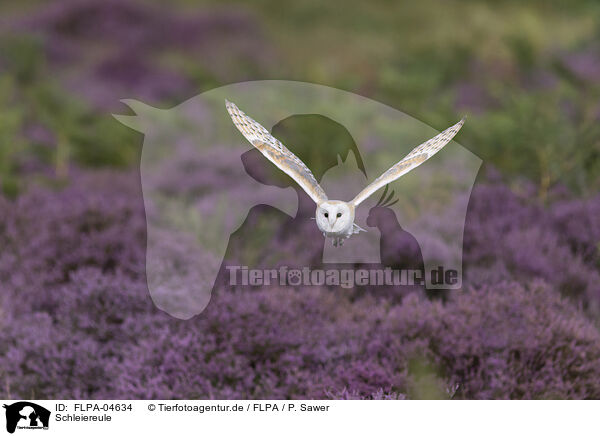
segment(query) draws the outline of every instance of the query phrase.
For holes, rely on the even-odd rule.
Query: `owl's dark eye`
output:
[[[342,216],[342,213],[338,212],[337,215],[338,218]]]
[[[328,216],[328,213],[326,212],[325,211],[324,215],[327,219]]]

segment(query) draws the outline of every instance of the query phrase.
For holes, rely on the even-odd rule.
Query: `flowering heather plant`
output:
[[[28,195],[20,196],[8,209],[8,213],[2,217],[4,230],[3,238],[2,265],[0,269],[23,276],[37,277],[41,284],[53,284],[67,281],[69,272],[84,266],[96,266],[106,271],[119,269],[138,274],[144,272],[139,261],[144,247],[145,225],[141,200],[133,177],[122,177],[109,173],[102,177],[92,177],[82,176],[79,181],[66,189],[54,192],[34,188]],[[100,189],[90,191],[84,187],[97,183]]]
[[[564,241],[568,243],[573,253],[583,258],[586,262],[599,264],[600,256],[600,220],[596,218],[600,216],[600,196],[597,195],[590,199],[571,199],[565,198],[552,205],[551,218],[553,226]]]
[[[376,298],[376,289],[359,296],[340,288],[258,288],[252,291],[217,289],[204,313],[188,321],[177,320],[158,310],[149,297],[144,277],[144,215],[135,175],[103,173],[92,175],[78,174],[73,184],[59,191],[34,189],[15,200],[0,199],[0,275],[2,279],[0,346],[0,374],[5,396],[27,398],[350,398],[379,399],[436,398],[600,398],[600,333],[574,302],[592,301],[589,291],[563,299],[548,267],[560,264],[547,251],[549,246],[572,259],[579,255],[566,239],[553,236],[556,220],[553,210],[525,204],[499,184],[480,186],[473,195],[466,236],[468,278],[464,290],[451,293],[448,302],[430,301],[410,295],[401,300]],[[520,267],[510,246],[541,259],[538,269],[532,261]],[[500,228],[507,236],[521,228],[531,239],[507,238],[506,245],[500,246],[495,232]],[[484,205],[492,193],[511,213]],[[590,263],[583,259],[577,264],[581,274],[597,274]],[[535,222],[542,225],[543,233],[526,229]],[[557,277],[562,277],[574,267],[563,266]],[[486,284],[487,270],[499,272]],[[492,249],[485,242],[491,240],[499,247]]]
[[[449,385],[459,385],[455,398],[468,398],[483,399],[597,398],[600,393],[598,365],[600,357],[599,332],[579,311],[562,298],[549,286],[535,281],[525,285],[509,282],[462,293],[449,304],[444,306],[423,302],[407,301],[398,311],[396,324],[406,337],[427,338],[429,351],[433,360],[449,378]]]
[[[597,320],[600,315],[600,278],[597,265],[594,261],[597,257],[597,235],[595,213],[600,205],[600,199],[596,197],[588,200],[566,201],[557,201],[546,208],[525,198],[521,198],[504,185],[498,182],[476,187],[471,198],[465,229],[464,258],[467,281],[470,277],[470,271],[476,271],[478,284],[493,283],[497,280],[511,278],[521,281],[525,278],[542,278],[552,285],[556,290],[573,299],[587,309],[589,314]]]

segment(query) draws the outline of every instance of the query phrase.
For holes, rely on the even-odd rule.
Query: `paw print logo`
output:
[[[289,285],[296,286],[300,284],[301,282],[301,272],[298,270],[289,270],[288,273],[287,277],[287,281]]]

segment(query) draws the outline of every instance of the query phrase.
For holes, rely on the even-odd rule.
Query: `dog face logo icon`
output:
[[[6,410],[6,428],[9,433],[14,433],[16,429],[48,429],[50,416],[50,411],[43,407],[31,402],[23,401],[3,406]]]

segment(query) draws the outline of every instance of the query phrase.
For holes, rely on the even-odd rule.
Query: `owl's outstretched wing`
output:
[[[226,107],[235,125],[245,138],[267,158],[279,168],[295,180],[306,193],[318,204],[328,199],[323,189],[318,183],[310,169],[295,155],[278,140],[271,135],[264,127],[241,111],[235,104],[226,100]]]
[[[418,166],[430,158],[447,144],[458,132],[464,123],[465,117],[457,123],[436,136],[413,149],[408,155],[385,172],[364,189],[350,202],[357,206],[371,195],[384,186],[400,177]]]

